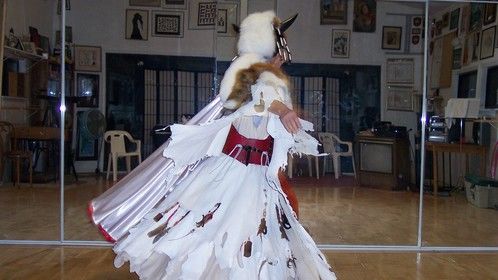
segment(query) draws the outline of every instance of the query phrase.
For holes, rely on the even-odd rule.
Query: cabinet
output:
[[[411,177],[409,147],[409,140],[405,138],[382,137],[357,135],[357,143],[358,159],[359,169],[358,167],[359,182],[360,186],[365,186],[389,190],[404,190],[409,186]]]

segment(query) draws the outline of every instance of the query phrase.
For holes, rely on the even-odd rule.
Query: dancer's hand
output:
[[[301,126],[299,119],[299,118],[296,112],[290,109],[284,104],[282,102],[274,100],[268,110],[273,113],[277,114],[279,116],[282,123],[288,132],[293,134],[297,133]]]

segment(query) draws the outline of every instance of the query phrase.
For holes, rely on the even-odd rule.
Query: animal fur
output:
[[[275,24],[277,19],[273,11],[264,11],[266,12],[253,13],[246,17],[242,22],[240,28],[240,35],[238,43],[238,51],[239,55],[254,53],[268,58],[272,57],[275,51],[276,41],[273,25]]]
[[[236,74],[235,78],[235,82],[225,104],[225,107],[231,109],[237,109],[243,104],[252,100],[251,87],[253,85],[259,80],[263,82],[271,83],[282,86],[288,87],[288,79],[281,69],[267,63],[260,63],[252,64],[249,68],[239,70]]]

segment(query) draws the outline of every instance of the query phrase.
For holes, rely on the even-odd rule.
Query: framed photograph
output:
[[[435,34],[436,36],[440,36],[442,33],[442,29],[443,23],[442,25],[442,20],[437,20],[435,26],[436,26],[435,30]]]
[[[452,58],[452,68],[453,70],[460,69],[462,65],[462,48],[455,48],[453,49]]]
[[[406,111],[413,111],[413,88],[410,86],[388,86],[387,93],[387,101],[386,108],[387,110]]]
[[[458,9],[453,10],[450,15],[450,20],[449,29],[452,30],[457,29],[458,27],[460,12],[460,8],[456,8]]]
[[[76,71],[80,71],[99,72],[101,71],[101,47],[95,46],[74,45],[74,61],[75,65],[74,66]]]
[[[386,68],[386,83],[393,84],[414,84],[414,60],[410,58],[401,58],[399,59],[387,59]]]
[[[239,18],[238,3],[232,3],[218,2],[217,7],[216,29],[219,36],[235,37],[238,35],[232,27],[234,25],[232,24],[239,25]]]
[[[493,26],[482,31],[480,60],[495,56],[494,55],[494,51],[496,30],[496,26]]]
[[[482,25],[483,5],[484,4],[478,3],[470,3],[470,13],[469,32],[470,32],[478,30]]]
[[[33,54],[37,54],[36,46],[34,42],[22,42],[23,50],[29,53]]]
[[[487,25],[495,22],[496,20],[496,18],[497,4],[486,3],[485,5],[484,12],[484,16],[483,21],[484,25]]]
[[[184,11],[152,11],[152,36],[159,37],[183,37],[184,31]]]
[[[125,26],[126,24],[125,33],[125,38],[132,40],[148,40],[148,10],[128,9],[126,11],[126,19]]]
[[[129,0],[129,5],[132,6],[138,6],[155,7],[160,7],[161,5],[161,0]]]
[[[444,28],[449,26],[450,13],[449,15],[449,13],[445,13],[444,15],[443,13],[442,22],[442,27]]]
[[[61,16],[62,4],[61,0],[57,0],[57,14]],[[71,7],[70,0],[65,0],[65,8],[66,12],[67,10],[71,10]]]
[[[96,74],[80,73],[76,73],[76,93],[79,98],[77,103],[79,107],[99,107],[99,85],[100,75]]]
[[[400,50],[401,48],[401,41],[402,29],[401,27],[391,26],[383,26],[382,39],[382,49],[395,50]]]
[[[186,9],[186,4],[187,0],[161,0],[161,7],[167,9]]]
[[[354,11],[353,28],[353,32],[368,32],[373,33],[376,29],[376,0],[354,0]]]
[[[96,160],[98,155],[98,139],[94,139],[87,131],[83,126],[86,126],[85,121],[85,116],[86,110],[78,110],[76,113],[76,160],[84,161],[87,160]]]
[[[460,36],[464,36],[468,33],[468,29],[470,25],[470,6],[471,5],[467,4],[462,8],[462,12],[460,23],[459,34]]]
[[[341,29],[332,29],[332,45],[331,56],[335,58],[349,58],[350,46],[350,32],[349,30]]]
[[[189,0],[188,3],[188,16],[189,20],[188,27],[190,29],[214,29],[216,21],[217,15],[217,0]]]
[[[70,26],[65,26],[65,38],[66,42],[72,43],[73,42],[72,33],[72,27]],[[60,30],[57,30],[56,33],[56,43],[60,43],[61,41],[61,34]]]
[[[336,25],[347,25],[347,20],[348,0],[320,0],[320,24],[325,25],[335,24]]]

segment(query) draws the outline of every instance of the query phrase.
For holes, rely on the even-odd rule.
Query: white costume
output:
[[[286,131],[277,115],[267,112],[272,101],[277,100],[291,107],[289,95],[286,82],[270,71],[263,71],[250,88],[251,98],[230,115],[198,125],[172,125],[172,140],[162,154],[175,164],[165,175],[163,188],[169,190],[145,216],[129,230],[129,234],[121,236],[113,249],[117,254],[115,265],[120,266],[126,261],[130,261],[130,269],[144,279],[336,279],[324,257],[304,228],[299,224],[281,188],[277,175],[278,170],[286,165],[287,152],[318,154],[317,141],[304,131],[313,129],[311,123],[301,120],[302,128],[295,136]],[[237,73],[267,59],[275,50],[275,40],[273,34],[274,12],[250,14],[242,23],[238,57],[226,72],[221,87],[220,96],[226,108],[238,107],[230,97],[231,91],[237,81]],[[247,42],[254,42],[254,38],[247,38],[247,30],[254,31],[254,35],[262,35],[262,31],[271,30],[272,48],[267,42],[255,47]],[[273,143],[270,148],[236,142],[230,147],[228,143],[233,134],[260,143]]]

